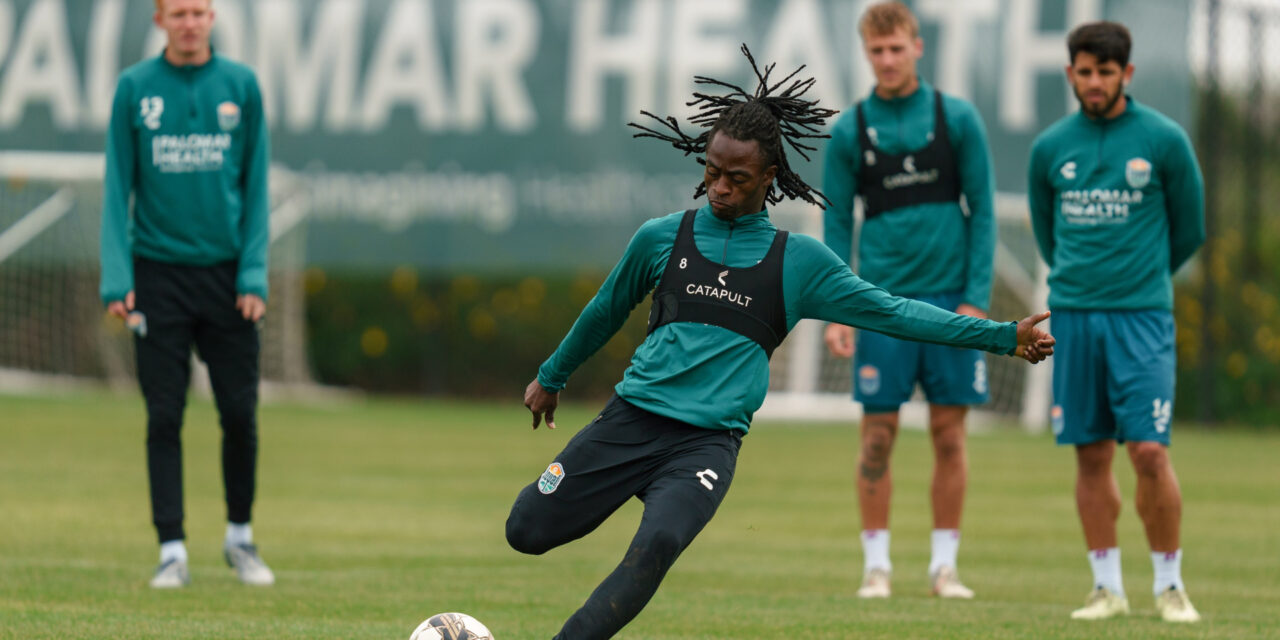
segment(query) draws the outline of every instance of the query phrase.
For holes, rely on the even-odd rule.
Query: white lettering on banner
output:
[[[860,51],[856,22],[870,0],[779,0],[774,4],[743,0],[377,0],[218,0],[213,42],[220,55],[246,62],[258,73],[269,123],[291,133],[368,132],[383,129],[397,110],[409,111],[423,131],[488,131],[523,133],[561,117],[572,133],[595,133],[607,125],[635,119],[640,110],[686,116],[693,75],[709,75],[749,86],[751,81],[737,52],[740,41],[752,44],[759,63],[777,62],[779,73],[803,65],[816,82],[806,97],[843,109],[867,92],[874,81]],[[158,54],[167,39],[162,29],[140,30],[139,17],[150,14],[150,3],[135,0],[0,0],[0,130],[21,129],[28,114],[38,113],[60,131],[105,130],[120,68]],[[1025,134],[1061,112],[1060,105],[1037,105],[1039,80],[1063,73],[1065,28],[1043,31],[1042,24],[1072,25],[1103,17],[1102,8],[1120,5],[1110,13],[1137,12],[1138,0],[1109,3],[1098,0],[918,0],[912,5],[934,34],[925,52],[935,62],[935,83],[943,90],[967,98],[989,83],[997,93],[995,123],[1007,133]],[[539,73],[542,78],[563,79],[565,86],[533,91],[525,77],[544,53],[564,57],[565,73]],[[564,115],[538,112],[540,98],[559,108],[555,91],[562,91]],[[1183,43],[1160,43],[1162,55]],[[1067,90],[1064,102],[1073,109],[1074,98]],[[140,51],[131,40],[145,38]]]
[[[443,130],[448,122],[448,102],[430,0],[396,0],[388,15],[378,39],[364,90],[361,123],[365,131],[376,131],[385,126],[393,109],[399,104],[407,104],[415,108],[420,128],[429,131]]]
[[[152,163],[160,171],[166,173],[188,173],[217,171],[221,169],[226,151],[230,149],[232,140],[231,134],[192,134],[180,136],[168,135],[159,135],[152,138]]]
[[[478,173],[450,170],[439,172],[351,173],[343,172],[309,171],[301,174],[316,207],[310,214],[314,220],[355,220],[378,224],[388,232],[399,232],[417,222],[428,221],[468,222],[492,233],[506,232],[514,222],[518,203],[516,186],[509,175],[495,172]]]
[[[651,109],[655,103],[654,90],[659,49],[662,6],[660,0],[635,0],[626,21],[629,31],[624,34],[606,36],[606,4],[604,0],[576,0],[568,56],[570,65],[567,92],[566,118],[569,128],[577,132],[597,131],[603,124],[603,109],[606,102],[604,88],[606,76],[616,74],[622,76],[626,89],[622,115],[623,119],[632,117],[642,109]]]
[[[93,54],[86,54],[87,60],[85,95],[86,103],[86,117],[90,123],[105,123],[109,121],[111,108],[120,65],[119,56],[120,38],[125,15],[125,0],[100,0],[94,6],[91,16],[87,50]]]
[[[1018,131],[1028,131],[1036,127],[1036,80],[1041,73],[1053,72],[1062,75],[1066,57],[1064,44],[1067,32],[1044,32],[1039,30],[1041,3],[1023,0],[1014,0],[1007,4],[1003,35],[1004,53],[1000,59],[1005,68],[1002,78],[998,116],[1002,126]],[[1101,0],[1067,0],[1067,14],[1065,24],[1072,26],[1099,19],[1101,15]],[[1067,94],[1068,110],[1076,99],[1069,89]]]
[[[805,95],[805,99],[817,99],[823,105],[841,105],[846,102],[845,95],[828,32],[829,25],[816,0],[787,0],[769,23],[769,32],[766,38],[763,54],[758,60],[775,62],[779,70],[791,70],[805,64],[805,74],[815,78],[815,83]]]
[[[37,0],[28,9],[15,41],[12,54],[8,60],[5,76],[0,84],[0,129],[14,128],[21,120],[28,104],[32,102],[47,102],[50,108],[54,125],[61,129],[74,129],[79,125],[80,109],[79,79],[72,51],[70,36],[67,29],[66,8],[61,0]],[[7,7],[5,13],[12,13]]]
[[[483,95],[486,89],[492,93],[495,121],[500,128],[514,132],[529,131],[536,122],[535,110],[520,75],[531,62],[536,52],[540,27],[538,10],[527,0],[488,0],[484,2],[464,2],[454,8],[458,13],[455,46],[454,76],[457,94],[456,123],[461,131],[476,131],[482,128],[485,113]]]
[[[939,36],[933,46],[938,50],[936,85],[940,90],[970,101],[972,82],[970,75],[974,59],[974,36],[979,33],[979,27],[994,27],[999,9],[999,0],[968,0],[962,3],[951,0],[918,0],[915,4],[915,9],[922,20],[939,23]]]
[[[673,3],[674,14],[671,18],[671,36],[668,46],[670,57],[667,72],[667,89],[665,113],[682,120],[695,113],[695,108],[686,104],[692,92],[706,90],[695,86],[693,77],[697,75],[721,78],[733,77],[743,62],[739,50],[741,38],[735,34],[742,30],[742,20],[747,14],[744,0],[698,0]],[[778,76],[775,81],[781,80],[783,76]]]
[[[346,0],[325,0],[314,12],[310,44],[304,49],[300,29],[302,21],[297,0],[262,0],[256,5],[258,76],[263,94],[265,112],[273,122],[282,122],[286,130],[305,133],[315,127],[320,105],[325,105],[325,129],[336,132],[346,132],[355,124],[353,99],[357,91],[361,17],[360,4]],[[284,97],[283,109],[276,107],[278,97]],[[327,96],[321,94],[327,84]]]

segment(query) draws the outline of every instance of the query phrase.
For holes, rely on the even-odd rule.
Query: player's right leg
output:
[[[856,472],[856,482],[862,526],[861,539],[864,555],[863,581],[856,594],[862,598],[889,598],[891,572],[889,518],[892,489],[891,456],[899,425],[899,406],[910,398],[918,376],[921,356],[919,343],[899,340],[869,331],[858,331],[854,363],[854,398],[863,404],[864,414],[860,435],[860,446]]]
[[[658,434],[657,447],[663,454],[654,458],[665,461],[650,474],[651,480],[637,495],[646,505],[640,525],[622,560],[614,570],[594,591],[582,607],[569,618],[555,639],[560,640],[592,640],[612,637],[635,617],[649,601],[670,568],[712,517],[723,500],[733,480],[742,437],[735,431],[706,430],[669,419],[659,419],[651,429]]]
[[[639,491],[645,479],[645,466],[641,463],[648,452],[652,434],[646,434],[643,426],[651,415],[615,395],[597,417],[574,436],[535,481],[523,488],[514,502],[506,524],[506,536],[511,548],[524,553],[537,555],[588,534]]]
[[[1112,469],[1116,440],[1115,418],[1108,402],[1106,346],[1103,315],[1097,312],[1054,309],[1053,330],[1058,342],[1054,357],[1052,425],[1057,444],[1075,446],[1077,472],[1075,494],[1078,514],[1084,531],[1088,558],[1093,574],[1093,587],[1083,607],[1072,612],[1072,619],[1104,619],[1129,612],[1120,572],[1120,551],[1117,545],[1116,526],[1121,506],[1120,495]]]
[[[146,444],[148,473],[153,519],[161,546],[161,564],[152,580],[152,586],[159,588],[184,586],[188,580],[184,524],[181,430],[189,381],[192,338],[192,319],[181,302],[183,287],[178,270],[168,265],[140,259],[135,261],[135,310],[146,317],[147,332],[135,336],[135,351],[138,376],[148,415]]]

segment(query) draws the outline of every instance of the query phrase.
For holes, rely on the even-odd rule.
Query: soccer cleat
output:
[[[241,582],[248,585],[263,586],[269,586],[274,584],[274,574],[260,557],[255,546],[251,544],[240,544],[224,546],[224,556],[228,565],[236,570],[237,575]]]
[[[959,579],[955,568],[950,566],[942,566],[931,577],[932,593],[940,598],[957,599],[970,599],[974,598],[974,592],[963,584]]]
[[[1071,613],[1071,619],[1084,620],[1098,620],[1111,618],[1120,615],[1125,615],[1129,613],[1129,607],[1127,599],[1112,592],[1107,588],[1099,586],[1086,598],[1085,606],[1075,610]]]
[[[873,568],[865,573],[862,585],[857,591],[856,595],[860,598],[887,598],[891,595],[890,582],[890,573],[887,569],[877,568]]]
[[[189,584],[190,580],[187,563],[177,559],[171,559],[158,566],[149,584],[151,588],[159,589],[180,588]]]
[[[1185,591],[1171,587],[1156,598],[1155,605],[1163,620],[1167,622],[1196,622],[1200,621],[1200,616],[1190,601]]]

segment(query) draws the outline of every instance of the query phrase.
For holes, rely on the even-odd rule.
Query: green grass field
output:
[[[597,406],[565,406],[556,432],[532,431],[520,402],[480,404],[373,400],[325,406],[273,405],[261,409],[261,459],[254,535],[278,577],[275,588],[244,588],[221,562],[223,513],[215,412],[205,401],[189,408],[185,436],[188,531],[193,584],[187,589],[157,593],[145,585],[156,560],[144,471],[144,412],[138,396],[89,395],[0,398],[0,638],[406,638],[419,621],[436,611],[465,611],[487,623],[500,640],[549,638],[619,560],[639,519],[634,501],[590,537],[535,558],[508,549],[503,532],[507,510],[518,489],[535,478]],[[970,436],[971,477],[961,557],[962,576],[979,594],[973,602],[941,602],[927,597],[929,442],[922,432],[904,431],[896,450],[893,524],[894,598],[866,603],[853,597],[862,570],[852,472],[857,432],[848,426],[759,423],[744,443],[735,483],[716,518],[681,558],[648,608],[619,636],[625,638],[1280,638],[1280,470],[1280,431],[1178,431],[1173,452],[1184,492],[1184,577],[1205,620],[1197,626],[1170,626],[1154,618],[1150,562],[1131,498],[1133,477],[1127,461],[1116,466],[1126,501],[1120,527],[1126,585],[1134,611],[1128,619],[1088,624],[1066,619],[1091,585],[1074,506],[1072,454],[1044,437],[1008,430]]]

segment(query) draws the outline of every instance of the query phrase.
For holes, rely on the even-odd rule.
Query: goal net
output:
[[[107,384],[119,388],[136,387],[132,338],[120,319],[106,315],[99,298],[99,238],[104,160],[100,154],[0,152],[0,390],[37,390],[66,385]],[[264,394],[305,390],[314,384],[306,356],[305,295],[304,291],[306,194],[287,170],[273,168],[270,262],[270,295],[262,336],[261,368]],[[196,358],[193,378],[196,389],[208,392],[207,373]]]
[[[758,416],[763,418],[855,421],[861,419],[861,407],[852,400],[852,365],[849,359],[832,357],[823,341],[824,323],[804,319],[772,357],[771,390]],[[1012,194],[998,194],[996,203],[997,235],[990,317],[999,320],[1019,319],[1047,307],[1047,269],[1038,256],[1023,196]],[[1039,431],[1047,427],[1051,390],[1051,362],[1033,366],[1020,359],[986,354],[990,401],[971,412],[971,424],[1018,423],[1028,430]],[[822,238],[822,210],[815,207],[783,204],[771,212],[780,226]],[[927,404],[918,388],[912,401],[902,408],[903,425],[927,426]]]

